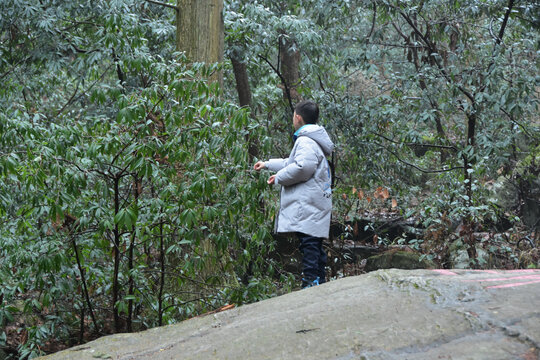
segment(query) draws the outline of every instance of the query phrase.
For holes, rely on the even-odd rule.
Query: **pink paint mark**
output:
[[[540,270],[538,269],[526,269],[506,270],[489,270],[469,269],[462,269],[465,271],[472,272],[489,273],[493,274],[510,273],[536,273],[540,274]]]
[[[534,280],[540,280],[540,274],[536,275],[528,275],[518,276],[503,278],[496,278],[480,279],[462,280],[465,282],[489,282],[498,281],[519,280],[527,280],[525,279]]]
[[[503,272],[518,273],[536,273],[540,274],[540,270],[536,269],[520,269],[516,270],[506,270]]]
[[[479,272],[486,273],[495,274],[499,274],[499,272],[495,270],[467,270],[470,271]]]
[[[523,282],[506,284],[500,285],[490,286],[486,288],[488,289],[507,288],[519,286],[532,284],[536,283],[540,283],[540,280],[536,280],[536,281]]]
[[[434,269],[436,270],[431,270],[438,273],[442,275],[454,276],[459,275],[451,271],[443,269]]]

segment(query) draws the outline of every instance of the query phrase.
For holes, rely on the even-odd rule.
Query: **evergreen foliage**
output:
[[[169,324],[233,303],[253,302],[291,289],[294,279],[272,256],[275,247],[271,232],[278,194],[267,187],[265,177],[251,171],[255,153],[259,158],[286,156],[291,146],[291,106],[295,96],[319,102],[323,122],[338,145],[334,161],[337,167],[333,222],[347,228],[341,239],[359,231],[349,226],[367,213],[383,212],[415,219],[426,232],[422,239],[390,239],[379,233],[372,240],[380,245],[407,244],[444,267],[450,229],[461,224],[460,236],[471,256],[471,266],[486,266],[476,255],[475,232],[505,221],[518,229],[524,204],[538,204],[538,145],[540,141],[539,88],[540,7],[533,1],[455,1],[347,0],[225,1],[226,61],[222,64],[190,64],[183,53],[175,52],[175,11],[152,1],[132,0],[0,0],[0,290],[0,348],[16,350],[12,357],[32,358],[55,349],[59,342],[69,346],[107,333],[131,331]],[[237,106],[235,82],[230,58],[245,64],[253,100],[249,109]],[[281,49],[298,55],[299,83],[287,84]],[[516,184],[518,199],[500,202],[495,191],[499,182]],[[511,266],[540,266],[534,252],[524,264],[510,248],[490,244],[515,260]],[[224,70],[224,87],[212,81],[213,73]]]

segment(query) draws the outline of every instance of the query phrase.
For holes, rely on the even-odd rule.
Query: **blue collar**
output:
[[[306,124],[302,126],[294,133],[293,138],[295,142],[296,140],[297,139],[300,132],[303,128],[309,125],[312,125],[310,124]]]

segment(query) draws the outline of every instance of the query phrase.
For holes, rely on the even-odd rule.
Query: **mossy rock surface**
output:
[[[373,256],[367,259],[365,270],[369,272],[381,269],[389,269],[393,268],[400,269],[432,269],[437,266],[430,260],[423,258],[421,254],[403,251],[396,251],[394,252],[390,251],[379,255]]]
[[[251,304],[190,319],[178,324],[151,329],[143,332],[112,335],[42,358],[48,360],[88,360],[105,359],[128,360],[202,360],[347,359],[389,360],[394,359],[425,360],[449,358],[482,360],[507,359],[538,359],[540,348],[539,294],[540,283],[533,280],[540,277],[540,270],[487,271],[457,270],[407,270],[389,269],[341,279]]]

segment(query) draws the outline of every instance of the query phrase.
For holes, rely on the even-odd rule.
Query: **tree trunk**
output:
[[[476,112],[476,106],[473,102],[473,111],[469,114],[467,114],[467,123],[468,127],[467,136],[467,145],[475,149],[475,137],[476,119],[477,121]],[[468,206],[472,206],[472,198],[473,194],[472,189],[472,176],[469,170],[471,166],[474,161],[474,153],[471,159],[469,156],[465,156],[464,167],[464,176],[467,181],[466,186],[467,191],[467,195],[469,199],[467,203]]]
[[[413,33],[410,37],[406,36],[400,32],[405,41],[405,45],[409,47],[407,57],[409,61],[414,64],[418,75],[419,87],[425,92],[427,92],[428,88],[423,75],[421,75],[422,70],[421,59],[419,55],[418,49],[415,43],[420,42],[421,40],[418,34],[413,32]],[[435,123],[438,136],[441,139],[447,139],[441,119],[439,107],[436,101],[428,95],[428,100],[431,106],[435,110]],[[447,158],[447,151],[444,149],[440,149],[440,160],[441,164],[444,164]],[[413,17],[409,21],[414,23],[418,28],[416,16]],[[399,31],[396,25],[394,23],[394,28]]]
[[[160,269],[160,276],[158,298],[158,326],[163,326],[163,296],[165,284],[165,255],[164,240],[163,225],[162,221],[159,226],[159,241],[160,251],[159,255]]]
[[[177,50],[181,51],[185,51],[189,61],[196,62],[215,63],[223,61],[224,39],[223,6],[223,0],[178,0],[177,25]],[[221,71],[217,76],[217,80],[222,83],[223,78]]]
[[[463,220],[463,228],[459,235],[463,237],[465,243],[468,245],[467,250],[470,259],[476,260],[476,242],[473,235],[474,229],[474,225],[472,217],[469,210]],[[475,155],[473,152],[472,156],[465,154],[463,155],[465,184],[467,199],[466,204],[469,208],[473,206],[472,173],[468,170],[472,169],[472,165],[474,162]],[[468,127],[467,134],[467,145],[474,149],[475,145],[475,131],[477,118],[476,115],[476,104],[472,103],[473,111],[467,115],[467,123]],[[472,263],[473,267],[476,266],[476,263]]]
[[[301,100],[301,97],[297,90],[300,83],[299,65],[300,63],[300,52],[295,43],[287,34],[282,34],[279,38],[279,48],[281,68],[281,72],[283,79],[285,82],[283,92],[284,90],[284,98],[290,102],[291,106]]]
[[[241,107],[246,107],[250,108],[252,118],[254,115],[254,110],[251,106],[252,99],[252,95],[249,83],[249,79],[246,64],[239,60],[233,55],[231,59],[232,64],[236,82],[236,86],[239,98],[239,103]],[[250,162],[254,159],[258,157],[259,152],[257,138],[250,137],[250,133],[246,134],[246,139],[248,142],[248,150],[250,158]]]
[[[235,58],[235,56],[231,56],[231,60],[234,74],[236,82],[236,88],[238,93],[239,99],[239,103],[241,107],[251,107],[252,96],[247,72],[247,68],[246,64]]]
[[[81,317],[81,324],[80,343],[82,343],[82,337],[84,334],[84,322],[85,304],[86,300],[86,306],[88,306],[91,318],[94,325],[94,333],[97,334],[99,333],[98,326],[90,299],[84,270],[80,258],[79,250],[74,236],[72,239],[72,244],[74,249],[74,253],[76,260],[78,269],[80,274],[84,299],[82,302]]]
[[[133,269],[135,243],[136,241],[136,224],[133,224],[131,239],[128,255],[128,268],[129,276],[128,280],[129,286],[128,294],[130,297],[128,304],[127,332],[132,332],[133,330],[132,325],[134,301],[133,303],[134,289],[135,284],[132,273]],[[141,192],[142,186],[142,181],[139,177],[135,175],[133,183],[134,187],[134,200],[135,206],[138,206],[138,202],[139,196]]]
[[[120,233],[118,224],[116,223],[113,230],[114,240],[113,248],[114,266],[113,274],[112,295],[112,304],[114,327],[116,333],[121,332],[121,328],[119,312],[118,313],[117,303],[119,299],[120,288],[119,279],[120,255]],[[120,175],[114,178],[114,212],[115,218],[118,213],[120,205],[119,189]]]

